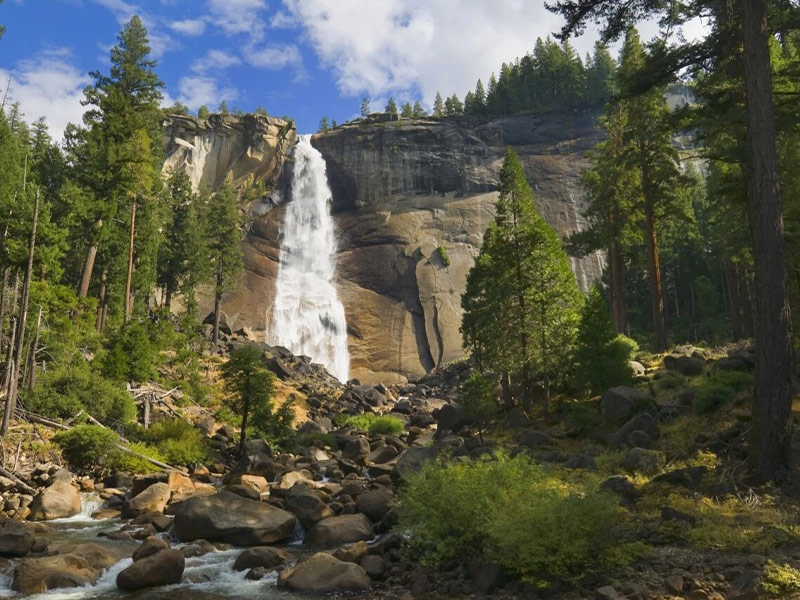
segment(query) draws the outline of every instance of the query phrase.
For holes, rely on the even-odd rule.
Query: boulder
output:
[[[641,494],[632,481],[627,477],[623,475],[615,475],[603,481],[598,488],[602,491],[610,491],[626,501],[631,502],[635,501]]]
[[[25,595],[42,593],[52,589],[78,587],[93,583],[99,578],[103,571],[123,558],[125,554],[118,548],[92,543],[78,545],[69,549],[69,551],[54,555],[41,557],[30,557],[21,559],[14,570],[12,589]]]
[[[626,445],[633,447],[639,445],[649,445],[649,442],[653,441],[659,438],[660,432],[658,425],[654,417],[646,412],[633,417],[620,428],[614,436],[613,441],[615,447]],[[643,432],[646,436],[648,444],[635,443],[632,435],[636,432]],[[636,440],[641,442],[644,438],[640,435],[635,437]]]
[[[434,447],[425,447],[420,446],[409,448],[402,453],[392,469],[391,474],[392,480],[396,483],[403,480],[406,475],[419,471],[424,463],[430,460],[434,460],[438,454],[438,449]]]
[[[371,521],[376,522],[380,521],[390,510],[394,495],[391,489],[387,487],[382,487],[360,494],[356,501],[356,510],[361,513],[367,516]]]
[[[29,516],[30,520],[39,521],[70,517],[79,514],[81,510],[81,496],[77,489],[64,480],[56,480],[34,498],[30,506],[31,512]]]
[[[228,492],[241,496],[241,497],[257,501],[261,499],[261,496],[257,489],[248,485],[240,484],[236,484],[232,485],[226,485],[224,489]]]
[[[155,512],[162,513],[171,497],[171,491],[168,483],[160,482],[151,485],[128,501],[123,507],[123,516],[127,518],[132,518],[147,513]]]
[[[223,491],[213,496],[193,497],[180,504],[176,511],[173,528],[176,535],[181,542],[202,539],[229,543],[242,546],[267,545],[292,537],[297,519],[290,513],[262,502],[243,498],[238,495]]]
[[[680,354],[666,355],[663,360],[665,367],[670,370],[675,371],[688,376],[693,376],[702,374],[705,364],[704,360],[695,356],[691,356]]]
[[[384,575],[384,568],[383,559],[379,556],[372,554],[363,556],[359,564],[371,579],[382,579]]]
[[[546,433],[541,431],[523,431],[518,437],[518,443],[522,446],[530,448],[535,448],[546,445],[556,445],[556,440]]]
[[[327,518],[317,523],[307,533],[303,543],[314,546],[333,546],[370,539],[374,536],[372,526],[368,518],[361,514],[348,514]]]
[[[143,589],[163,585],[179,583],[182,578],[185,566],[185,559],[183,553],[179,550],[166,548],[161,550],[156,553],[136,561],[131,565],[119,573],[116,579],[116,584],[118,588],[129,591]]]
[[[284,550],[268,546],[256,546],[244,550],[236,559],[233,565],[234,571],[242,571],[260,567],[266,569],[273,569],[292,560],[292,556]]]
[[[651,475],[659,472],[666,466],[666,458],[664,452],[636,447],[630,450],[623,461],[622,466],[629,471],[637,471]]]
[[[278,578],[278,586],[301,592],[323,592],[360,591],[367,590],[371,584],[370,578],[361,566],[354,563],[341,561],[326,553],[317,553],[308,559],[299,563],[295,567],[282,571]]]
[[[370,445],[368,440],[362,436],[358,436],[347,442],[344,447],[342,453],[342,459],[347,460],[358,461],[363,459],[370,453]]]
[[[309,529],[318,522],[324,519],[335,516],[333,510],[312,490],[298,483],[291,489],[285,500],[286,508],[298,518],[305,529]]]
[[[337,549],[333,554],[335,558],[347,562],[359,563],[363,557],[369,553],[370,549],[366,542],[362,541],[357,542],[357,543]]]
[[[150,536],[144,540],[144,541],[133,553],[132,558],[134,562],[160,552],[162,550],[169,548],[167,541],[156,536]]]
[[[650,395],[644,391],[626,386],[618,386],[608,390],[603,394],[601,402],[601,413],[604,418],[615,423],[623,423],[631,418],[638,407],[650,400]]]
[[[24,523],[19,521],[3,519],[0,523],[0,555],[17,557],[26,555],[31,551],[34,546],[35,538],[29,527]]]

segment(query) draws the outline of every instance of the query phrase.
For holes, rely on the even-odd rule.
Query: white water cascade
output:
[[[349,360],[345,314],[334,284],[336,239],[329,205],[332,195],[327,182],[325,159],[311,144],[310,135],[302,135],[295,147],[292,188],[292,200],[288,203],[282,230],[279,267],[271,326],[268,330],[268,343],[284,346],[297,355],[309,356],[313,361],[323,365],[333,375],[341,381],[346,381],[349,373]]]

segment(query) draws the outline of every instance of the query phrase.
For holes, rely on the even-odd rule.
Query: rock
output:
[[[620,595],[614,587],[610,586],[605,586],[598,588],[595,592],[595,600],[614,600],[619,599]]]
[[[223,491],[213,496],[193,497],[180,504],[175,514],[174,531],[179,540],[184,542],[200,539],[224,542],[242,546],[267,545],[289,538],[294,532],[296,519],[292,514],[262,502],[246,499],[231,493]]]
[[[277,586],[300,592],[326,592],[359,591],[367,590],[371,584],[370,578],[362,567],[353,563],[341,561],[326,553],[318,553],[299,563],[294,567],[280,572]]]
[[[370,549],[366,542],[360,541],[349,546],[337,549],[333,554],[334,557],[340,560],[347,562],[359,563],[364,556],[368,553]]]
[[[684,581],[682,576],[678,574],[674,574],[665,578],[664,583],[666,589],[670,594],[677,595],[682,595],[684,587]]]
[[[360,514],[343,515],[327,518],[317,523],[307,533],[303,543],[314,546],[331,546],[371,539],[374,536],[372,526],[368,518]]]
[[[538,431],[523,431],[518,437],[518,443],[522,446],[530,448],[536,448],[543,445],[552,445],[556,444],[556,440],[544,432]]]
[[[36,496],[30,506],[30,520],[38,521],[49,520],[74,516],[80,513],[82,501],[79,491],[69,483],[63,480],[57,480]]]
[[[624,468],[630,471],[636,471],[651,475],[659,472],[666,466],[666,458],[663,452],[635,447],[629,450],[622,464]]]
[[[475,559],[469,562],[469,574],[475,588],[483,594],[490,594],[498,587],[502,579],[503,572],[501,566],[497,564]]]
[[[167,483],[169,479],[169,473],[162,471],[142,475],[138,475],[134,478],[131,493],[132,496],[136,496],[149,487],[157,483]]]
[[[359,461],[364,459],[370,452],[370,445],[368,440],[364,436],[359,436],[347,442],[342,451],[342,459],[347,460]]]
[[[396,483],[402,481],[407,474],[419,471],[424,463],[437,457],[439,451],[434,447],[410,447],[402,453],[392,469],[391,474],[392,480]]]
[[[226,491],[241,496],[241,497],[257,501],[261,500],[261,496],[256,488],[242,484],[235,484],[233,485],[226,485],[224,489]]]
[[[254,488],[259,494],[263,494],[269,491],[269,486],[265,477],[259,475],[245,474],[239,474],[232,477],[227,483],[229,485],[238,485],[236,484],[245,485]]]
[[[133,553],[132,558],[134,562],[160,552],[162,550],[169,548],[167,541],[156,536],[150,536],[144,540],[144,541]]]
[[[653,416],[647,413],[643,413],[635,416],[623,425],[616,433],[613,438],[612,443],[616,448],[626,444],[631,447],[640,446],[644,447],[644,444],[635,443],[637,437],[642,440],[641,434],[643,433],[648,446],[650,441],[657,440],[660,436],[660,430]],[[639,432],[636,437],[632,434]]]
[[[382,557],[375,555],[369,555],[362,557],[362,558],[359,564],[371,579],[382,579],[384,574],[384,567]]]
[[[185,559],[183,554],[180,550],[172,549],[163,549],[156,553],[138,560],[117,575],[116,584],[118,588],[129,591],[143,589],[162,585],[175,584],[181,581],[185,566]]]
[[[300,484],[292,488],[286,498],[286,508],[298,518],[305,529],[309,529],[318,522],[324,519],[335,516],[333,510],[323,501],[319,497],[314,491]]]
[[[636,500],[641,494],[632,481],[624,475],[617,475],[609,478],[602,482],[599,487],[600,491],[608,490],[629,502]]]
[[[466,423],[466,419],[460,406],[452,404],[442,406],[437,416],[437,432],[448,432],[458,433]]]
[[[639,362],[633,360],[628,362],[628,366],[632,369],[634,377],[641,377],[646,375],[646,368]]]
[[[260,581],[266,574],[266,570],[262,567],[256,567],[249,570],[245,575],[245,579],[253,581]]]
[[[705,365],[705,361],[695,356],[679,355],[674,354],[665,356],[663,361],[666,368],[670,370],[675,371],[688,376],[694,376],[702,374]]]
[[[135,517],[145,513],[155,512],[162,513],[167,505],[171,495],[170,487],[167,483],[162,482],[153,484],[146,488],[140,493],[128,501],[123,507],[122,513],[124,517],[129,518]]]
[[[518,406],[510,409],[505,416],[505,423],[507,427],[514,429],[528,426],[530,422],[523,408]]]
[[[216,550],[215,546],[206,540],[198,540],[193,543],[183,546],[181,550],[185,558],[190,558],[204,555]]]
[[[649,484],[664,484],[674,486],[680,486],[691,490],[695,490],[701,485],[703,478],[708,471],[708,468],[703,466],[697,466],[673,470],[662,474],[652,479]]]
[[[390,510],[394,495],[391,489],[387,487],[383,487],[368,491],[358,496],[356,500],[356,510],[361,513],[367,516],[371,521],[376,522],[380,521]]]
[[[29,527],[24,522],[4,519],[0,521],[0,555],[16,557],[23,556],[29,553],[34,548],[35,538]]]
[[[273,569],[292,560],[292,556],[284,550],[268,546],[256,546],[244,550],[236,559],[233,566],[234,571],[241,571],[259,567],[269,570]]]
[[[670,507],[663,507],[661,511],[661,517],[662,521],[677,521],[686,523],[692,526],[696,525],[696,518],[693,516],[674,509]]]
[[[170,491],[173,495],[180,494],[188,496],[193,492],[195,487],[193,481],[187,476],[177,472],[171,471],[168,476],[167,483]]]
[[[308,471],[303,470],[301,471],[292,471],[284,473],[280,478],[278,482],[273,485],[273,488],[279,490],[289,490],[298,483],[302,483],[308,485],[308,487],[316,487],[311,475]]]
[[[42,557],[29,557],[21,559],[14,570],[12,589],[25,595],[42,593],[52,589],[78,587],[93,583],[100,577],[102,571],[122,559],[124,555],[118,548],[92,543],[72,547],[68,552]]]
[[[246,441],[245,446],[245,455],[261,454],[272,457],[272,449],[269,443],[263,439],[251,439]]]
[[[604,418],[615,423],[623,423],[631,418],[638,407],[646,403],[650,398],[649,394],[641,390],[625,386],[618,386],[608,390],[603,394],[601,402],[601,413]]]

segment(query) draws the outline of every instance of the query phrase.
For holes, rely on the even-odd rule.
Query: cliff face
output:
[[[507,145],[513,146],[521,158],[542,215],[563,235],[582,227],[583,194],[578,180],[585,165],[585,154],[601,137],[594,124],[597,112],[566,112],[492,119],[458,118],[436,121],[407,121],[351,125],[311,138],[326,159],[339,245],[338,260],[339,290],[347,315],[353,377],[368,381],[389,381],[418,376],[438,365],[463,356],[459,327],[461,318],[460,301],[467,274],[479,250],[484,232],[494,215],[495,190]],[[195,168],[193,179],[214,187],[224,178],[225,167],[206,167],[197,175],[197,148],[206,153],[205,165],[229,164],[227,156],[247,156],[233,161],[234,179],[243,181],[253,172],[272,187],[273,192],[251,207],[254,219],[245,244],[245,273],[237,291],[225,297],[224,309],[234,327],[246,325],[263,330],[268,320],[275,288],[283,198],[287,198],[291,158],[287,158],[288,146],[276,146],[276,153],[263,152],[272,166],[250,163],[253,153],[241,150],[228,138],[213,142],[233,125],[228,121],[221,131],[195,131],[181,122],[177,124],[202,139],[192,152],[178,141],[167,144],[184,157],[175,159],[170,151],[167,163]],[[585,288],[600,275],[602,264],[599,255],[572,262],[579,284]],[[253,139],[249,133],[242,133],[242,140]]]

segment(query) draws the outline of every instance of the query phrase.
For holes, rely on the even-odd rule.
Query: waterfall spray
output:
[[[349,360],[345,314],[334,285],[336,240],[329,204],[332,196],[327,180],[325,159],[311,144],[309,135],[302,135],[295,147],[291,200],[288,204],[282,230],[281,252],[272,322],[268,335],[269,343],[286,347],[294,353],[311,357],[312,361],[322,364],[332,374],[344,382],[349,376]]]

